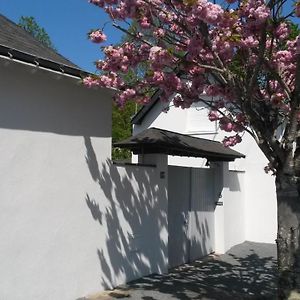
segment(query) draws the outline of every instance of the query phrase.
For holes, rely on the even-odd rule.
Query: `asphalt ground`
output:
[[[201,260],[175,268],[165,275],[160,275],[154,274],[129,283],[126,285],[118,287],[115,294],[111,294],[112,298],[136,300],[173,300],[177,299],[182,300],[196,299],[209,300],[232,300],[255,299],[259,300],[276,298],[276,244],[245,242],[230,249],[226,254],[218,256],[212,255]]]

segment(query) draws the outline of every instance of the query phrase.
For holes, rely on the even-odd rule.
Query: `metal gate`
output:
[[[192,168],[169,166],[168,173],[168,218],[169,238],[168,242],[169,256],[169,267],[171,268],[204,256],[214,251],[214,214],[216,199],[216,194],[214,188],[214,169]]]

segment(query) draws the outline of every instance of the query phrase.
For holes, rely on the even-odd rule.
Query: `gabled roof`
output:
[[[144,118],[160,100],[160,90],[158,89],[151,98],[150,102],[145,105],[142,106],[132,118],[131,121],[131,123],[137,125],[141,124]]]
[[[74,76],[80,76],[83,71],[76,65],[52,49],[44,45],[33,37],[19,26],[4,16],[0,14],[0,55],[5,56],[29,63],[38,64],[43,67],[57,71],[61,71]]]
[[[150,128],[121,142],[115,143],[113,146],[130,149],[135,154],[144,154],[157,153],[180,156],[186,156],[207,158],[210,161],[232,161],[238,158],[244,158],[246,156],[234,150],[225,147],[219,142],[190,136],[156,128]]]

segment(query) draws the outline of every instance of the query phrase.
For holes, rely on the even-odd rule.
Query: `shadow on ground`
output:
[[[275,299],[276,289],[276,246],[272,244],[264,244],[258,243],[246,242],[232,248],[225,254],[220,256],[210,257],[187,264],[172,270],[166,275],[152,275],[129,283],[124,288],[130,290],[130,298],[120,298],[123,299],[149,300],[176,299],[184,300],[193,299],[233,300],[252,299]]]

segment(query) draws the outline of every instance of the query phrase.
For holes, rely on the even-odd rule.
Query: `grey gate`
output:
[[[214,187],[214,169],[192,168],[169,166],[168,171],[168,218],[169,238],[168,242],[169,256],[169,267],[171,268],[204,256],[214,251],[214,214],[216,199],[216,193]]]

